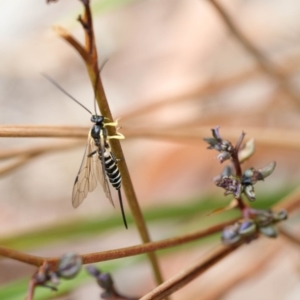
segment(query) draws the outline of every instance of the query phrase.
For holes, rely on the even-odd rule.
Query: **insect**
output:
[[[106,118],[96,113],[96,104],[95,107],[95,114],[94,114],[82,104],[67,92],[50,77],[45,74],[41,74],[65,94],[91,114],[91,120],[94,124],[90,130],[88,135],[88,139],[83,158],[73,187],[72,202],[73,207],[76,208],[83,202],[89,192],[92,192],[97,186],[98,182],[101,184],[108,199],[114,207],[114,205],[108,181],[109,180],[111,184],[117,191],[124,224],[126,228],[128,228],[122,200],[121,187],[121,175],[117,165],[117,160],[110,148],[108,141],[110,139],[124,139],[125,137],[116,130],[116,134],[112,136],[108,136],[107,126],[112,126],[117,128],[118,124],[118,119],[114,122],[105,122]]]

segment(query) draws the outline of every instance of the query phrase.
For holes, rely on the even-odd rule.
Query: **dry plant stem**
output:
[[[0,152],[0,160],[5,159],[13,158],[17,156],[32,155],[46,153],[60,151],[69,150],[83,145],[83,142],[79,141],[74,141],[74,142],[50,144],[50,143],[46,145],[41,145],[29,147],[18,147],[6,149],[1,149]]]
[[[283,209],[287,210],[288,213],[291,213],[300,208],[300,187],[298,187],[284,198],[283,200],[276,204],[273,208],[276,209]]]
[[[221,231],[225,227],[232,224],[238,219],[232,220],[218,224],[207,229],[198,231],[194,233],[188,234],[182,236],[176,237],[154,242],[147,243],[142,245],[128,247],[120,249],[105,251],[106,252],[93,253],[82,255],[83,262],[88,264],[94,261],[101,261],[113,259],[146,253],[151,251],[155,251],[181,245],[190,242],[206,237]]]
[[[0,125],[0,137],[46,137],[69,138],[87,138],[88,133],[90,129],[86,127],[72,126],[59,126],[37,125]]]
[[[182,124],[175,127],[161,128],[129,128],[123,127],[122,132],[129,138],[137,138],[158,139],[175,141],[180,143],[189,141],[189,142],[193,141],[198,142],[202,139],[207,136],[207,134],[215,124],[198,128],[190,127],[186,127]],[[255,142],[262,145],[275,147],[275,146],[281,149],[289,149],[300,150],[300,135],[299,130],[289,129],[270,128],[270,129],[262,127],[246,127],[245,130],[249,136],[255,136]],[[234,127],[222,126],[222,131],[226,132],[226,139],[235,139],[240,134],[240,130]]]
[[[239,29],[237,25],[235,25],[232,19],[229,15],[224,9],[218,2],[217,0],[208,0],[214,7],[224,22],[234,35],[240,42],[244,47],[254,58],[259,64],[261,68],[266,74],[270,76],[277,81],[282,89],[295,103],[299,105],[300,100],[298,95],[293,92],[289,86],[287,81],[280,70],[267,59],[267,57],[260,52],[245,36]]]
[[[178,142],[195,141],[197,142],[207,136],[207,133],[215,124],[208,126],[203,126],[199,128],[189,127],[185,127],[185,124],[170,128],[130,128],[122,127],[122,132],[126,137],[126,139],[135,138],[159,139],[172,140]],[[30,137],[77,138],[86,139],[90,128],[85,127],[71,126],[28,125],[0,125],[0,137]],[[256,136],[255,140],[257,144],[273,147],[277,147],[281,149],[289,149],[300,150],[300,135],[299,130],[289,129],[270,128],[258,127],[248,127],[244,128],[249,136]],[[222,126],[222,130],[225,132],[228,139],[234,139],[240,134],[240,130],[233,127]]]
[[[80,0],[84,6],[84,14],[78,18],[83,27],[85,34],[85,48],[86,56],[81,53],[82,49],[76,44],[74,44],[74,38],[65,32],[61,36],[77,50],[85,62],[87,70],[93,86],[95,89],[95,94],[101,114],[110,120],[113,120],[104,90],[100,76],[98,76],[98,62],[97,51],[94,36],[94,32],[91,12],[88,0]],[[146,243],[150,241],[150,237],[147,229],[146,224],[139,206],[125,159],[119,140],[115,139],[111,139],[110,144],[112,151],[119,161],[118,166],[122,176],[123,188],[134,219],[143,242]],[[148,253],[148,255],[152,265],[156,280],[158,284],[163,281],[155,253]],[[111,127],[107,127],[109,135],[115,135],[115,128]]]
[[[0,256],[6,257],[11,259],[26,263],[27,264],[35,266],[40,266],[46,259],[41,257],[35,256],[29,254],[23,253],[19,251],[15,250],[0,246]]]
[[[121,258],[128,257],[135,255],[143,254],[180,245],[200,239],[211,235],[221,231],[224,227],[232,224],[237,221],[237,219],[221,223],[206,229],[182,236],[176,237],[154,242],[151,242],[139,245],[133,246],[112,250],[100,252],[85,254],[81,255],[84,264],[94,263],[104,261]],[[12,258],[29,264],[38,265],[41,261],[46,261],[52,264],[56,264],[59,258],[42,258],[37,257],[37,260],[33,262],[32,258],[35,256],[30,256],[30,261],[23,260],[26,258],[26,254],[13,250],[10,254],[10,249],[0,246],[0,255],[8,258]],[[18,253],[21,253],[20,260],[18,258]]]
[[[237,144],[235,147],[231,156],[233,165],[234,165],[236,175],[240,180],[242,177],[242,171],[238,156],[238,152],[242,142],[245,135],[245,133],[243,132],[241,137],[237,143]],[[238,205],[238,207],[241,211],[243,215],[245,210],[246,206],[241,196],[236,198]]]
[[[74,142],[76,143],[68,143],[53,145],[42,146],[27,148],[22,148],[10,149],[0,151],[0,159],[9,158],[17,156],[19,156],[18,159],[7,166],[0,168],[0,176],[6,175],[8,173],[13,171],[22,166],[28,162],[32,159],[49,152],[58,151],[68,150],[82,144],[83,143]]]
[[[54,26],[53,29],[54,31],[71,45],[74,47],[83,59],[84,61],[88,61],[89,60],[89,56],[85,49],[84,48],[74,37],[70,35],[68,31],[63,28],[59,26]]]
[[[28,155],[22,156],[12,163],[7,166],[0,168],[0,176],[6,175],[6,174],[11,172],[22,166],[26,163],[31,159],[39,155],[40,154],[30,154],[32,155]]]
[[[25,300],[32,300],[34,296],[35,287],[35,283],[31,280],[30,280],[28,288],[28,290]]]
[[[218,262],[238,248],[241,244],[229,247],[227,246],[221,245],[216,249],[205,255],[196,261],[193,262],[192,265],[183,270],[174,276],[167,280],[162,284],[154,289],[149,293],[139,299],[142,300],[161,300],[175,292],[190,282],[203,273]]]
[[[284,236],[284,237],[298,246],[300,246],[300,238],[296,235],[292,233],[288,230],[286,229],[282,226],[280,226],[279,229],[280,235]]]
[[[216,300],[221,299],[233,288],[237,286],[242,282],[248,279],[251,279],[255,275],[262,272],[266,268],[282,247],[282,243],[276,243],[275,245],[269,246],[269,249],[264,249],[263,253],[259,253],[259,255],[252,254],[256,257],[249,266],[244,267],[237,272],[231,273],[228,277],[224,278],[222,277],[219,281],[217,276],[212,283],[209,287],[208,292],[202,292],[201,296],[201,300]]]
[[[92,263],[101,261],[125,257],[133,255],[141,254],[146,253],[149,251],[153,251],[182,244],[197,239],[210,235],[219,231],[223,229],[227,225],[234,223],[237,220],[232,220],[232,221],[216,225],[208,229],[204,230],[188,235],[181,237],[173,238],[156,242],[130,247],[107,251],[107,252],[87,254],[82,256],[84,259],[84,263]],[[46,261],[53,266],[56,266],[56,264],[59,259],[58,257],[54,258],[44,258],[30,255],[14,250],[3,247],[0,246],[0,256],[6,257],[32,265],[39,266],[45,261]],[[295,210],[299,208],[300,204],[300,188],[298,188],[281,201],[280,203],[274,206],[274,209],[286,209],[290,213]],[[92,261],[88,255],[93,255],[97,257]],[[110,252],[111,256],[109,258],[106,254]]]

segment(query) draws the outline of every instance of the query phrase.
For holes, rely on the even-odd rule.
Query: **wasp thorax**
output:
[[[103,116],[97,115],[92,115],[91,118],[91,122],[98,124],[103,122],[104,119]]]

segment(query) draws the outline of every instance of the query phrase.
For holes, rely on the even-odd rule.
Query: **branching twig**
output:
[[[224,222],[204,230],[197,231],[197,232],[163,240],[144,244],[140,245],[117,249],[100,252],[85,254],[81,255],[83,263],[86,264],[93,263],[132,256],[156,251],[162,249],[168,248],[176,246],[202,238],[216,233],[222,230],[226,226],[231,224],[237,220],[232,220],[230,221]],[[12,258],[26,263],[39,266],[41,260],[50,262],[51,264],[55,264],[60,258],[42,258],[38,257],[35,261],[33,256],[28,255],[30,257],[28,261],[26,261],[26,254],[17,251],[6,248],[0,246],[0,255],[8,258]],[[18,259],[18,254],[20,253],[20,259]]]
[[[213,226],[205,230],[201,230],[197,232],[178,237],[163,240],[155,242],[146,243],[146,244],[111,250],[102,252],[82,255],[83,261],[85,263],[93,263],[101,261],[126,257],[133,255],[143,254],[148,252],[175,246],[196,240],[210,235],[220,231],[226,226],[235,222],[237,220],[233,220]],[[48,261],[54,263],[59,259],[57,258],[45,258],[37,257],[29,255],[28,262],[26,259],[27,255],[18,251],[10,249],[4,247],[0,247],[0,256],[10,258],[30,264],[39,266],[42,261]],[[300,187],[291,193],[274,206],[274,209],[286,209],[290,213],[299,208],[300,204]],[[89,258],[93,256],[93,260]]]
[[[93,27],[92,16],[88,0],[80,0],[84,6],[84,14],[78,18],[83,27],[85,34],[85,47],[79,47],[78,46],[78,42],[74,43],[75,39],[70,34],[65,31],[64,30],[60,36],[75,48],[83,59],[85,63],[92,85],[95,90],[95,94],[101,114],[106,118],[113,121],[113,118],[106,97],[101,79],[99,75],[98,65],[98,59]],[[120,143],[118,139],[110,139],[110,145],[115,157],[119,160],[118,166],[122,177],[123,188],[137,227],[143,242],[146,243],[150,241],[150,237],[140,208],[138,202],[123,152]],[[149,259],[150,259],[157,282],[160,283],[163,281],[155,253],[148,253]],[[111,136],[115,135],[115,128],[111,126],[107,127],[108,133]],[[85,50],[85,54],[82,53],[82,48]]]
[[[213,251],[203,256],[198,260],[193,262],[192,265],[183,270],[174,276],[167,280],[162,284],[154,289],[149,293],[142,297],[140,300],[159,300],[164,299],[190,282],[203,273],[208,269],[238,248],[241,244],[229,247],[221,245]]]
[[[153,251],[182,244],[206,236],[210,235],[223,229],[229,223],[235,222],[236,220],[216,225],[208,229],[184,236],[141,245],[90,254],[82,255],[83,263],[91,263],[124,257],[146,253],[149,251]],[[164,283],[145,297],[153,297],[150,295],[158,295],[158,298],[141,298],[144,299],[162,299],[189,282],[194,278],[202,273],[211,266],[233,251],[238,245],[232,248],[223,246],[216,251],[209,255],[204,259],[200,260],[197,265],[189,268]],[[44,261],[48,262],[50,266],[55,266],[60,258],[44,258],[30,255],[14,250],[3,247],[0,247],[0,255],[9,258],[36,266],[40,266]],[[300,187],[282,200],[279,204],[275,205],[275,208],[284,208],[290,212],[297,209],[300,205]]]
[[[28,264],[35,266],[40,266],[46,259],[43,258],[38,256],[34,256],[29,254],[23,253],[19,251],[15,250],[0,246],[0,256],[5,257]]]
[[[258,273],[262,272],[270,263],[271,261],[276,255],[282,247],[282,244],[270,245],[269,249],[264,249],[263,253],[255,254],[256,259],[247,264],[242,268],[240,268],[238,272],[233,272],[226,277],[220,274],[220,281],[217,276],[213,279],[213,283],[210,286],[208,292],[202,292],[201,297],[202,300],[217,300],[222,298],[235,287],[242,282],[246,280],[251,278]]]

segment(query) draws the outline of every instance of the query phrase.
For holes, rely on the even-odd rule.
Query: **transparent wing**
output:
[[[87,144],[82,161],[79,171],[76,177],[73,189],[72,198],[72,204],[74,208],[77,208],[83,201],[86,197],[88,193],[93,191],[97,185],[97,177],[100,182],[98,175],[99,171],[102,167],[98,157],[97,148],[92,137],[91,137],[89,133]],[[88,155],[93,154],[90,156]]]
[[[97,176],[98,180],[102,186],[107,198],[113,206],[115,206],[114,205],[111,193],[110,188],[105,170],[105,155],[110,154],[106,152],[110,150],[107,150],[105,147],[105,140],[103,136],[104,135],[100,135],[100,144],[101,158],[102,172],[100,172],[100,168],[98,168],[98,171]]]

